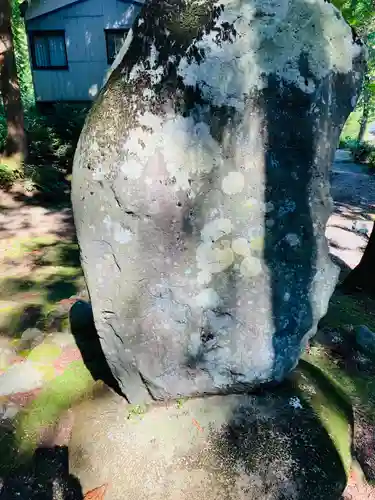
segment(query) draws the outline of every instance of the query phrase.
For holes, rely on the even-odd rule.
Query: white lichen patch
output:
[[[118,222],[112,221],[111,217],[107,214],[103,219],[103,223],[108,233],[110,233],[113,237],[114,241],[121,244],[126,244],[131,241],[133,237],[133,233],[129,229],[125,228]]]
[[[249,257],[244,258],[240,266],[240,272],[242,276],[247,277],[249,278],[258,276],[262,271],[262,265],[261,260],[257,258],[252,256],[247,256]]]
[[[244,204],[245,208],[251,209],[255,208],[258,204],[258,200],[254,198],[249,198],[245,200]]]
[[[249,243],[247,239],[245,238],[237,238],[233,240],[232,244],[232,248],[235,253],[241,256],[246,257],[247,257],[251,255]]]
[[[201,234],[202,241],[207,242],[214,242],[223,236],[232,233],[232,223],[230,219],[226,218],[219,218],[214,220],[207,223],[202,229]]]
[[[203,243],[197,248],[196,255],[197,265],[200,270],[210,274],[222,272],[233,264],[234,258],[234,254],[230,246],[230,242],[229,240],[218,242],[215,246],[210,243]]]
[[[133,233],[128,229],[124,228],[119,224],[115,224],[114,229],[114,240],[119,243],[122,244],[126,244],[130,242],[133,238]]]
[[[230,195],[236,194],[242,192],[245,184],[245,178],[241,172],[230,172],[222,181],[222,189],[225,194]]]
[[[194,304],[198,307],[204,309],[212,309],[218,307],[220,303],[220,298],[216,291],[211,288],[207,288],[203,290],[194,298]]]
[[[289,213],[293,213],[296,209],[296,203],[293,201],[295,200],[288,199],[290,200],[286,200],[283,205],[279,208],[278,212],[278,216],[282,217],[283,216]]]
[[[285,239],[290,246],[293,247],[300,245],[300,239],[297,234],[293,233],[288,233],[285,237]]]
[[[266,203],[265,208],[266,213],[268,213],[274,210],[274,204],[270,201]]]
[[[104,179],[105,175],[104,169],[102,164],[98,164],[93,172],[93,180],[97,181],[101,181]]]
[[[212,30],[195,43],[196,48],[204,51],[206,57],[198,63],[183,57],[178,68],[178,73],[186,85],[199,86],[204,96],[218,106],[224,105],[233,106],[240,110],[244,110],[244,97],[253,90],[266,88],[269,75],[276,74],[288,84],[297,85],[305,94],[315,91],[314,79],[320,80],[331,72],[346,73],[351,72],[353,59],[361,52],[362,48],[353,42],[351,30],[337,9],[330,3],[323,0],[279,0],[243,2],[236,0],[222,0],[224,9],[216,22],[216,29],[220,30],[223,23],[233,24],[236,33],[230,41],[219,44],[216,41],[218,30]],[[301,54],[305,54],[311,76],[306,78],[304,69],[301,75]]]
[[[155,161],[155,158],[161,157],[168,175],[175,179],[174,190],[190,190],[189,179],[194,173],[209,173],[221,159],[221,147],[211,135],[209,127],[204,121],[196,123],[192,117],[184,117],[171,111],[167,116],[161,117],[149,112],[137,115],[138,126],[133,129],[122,146],[123,153],[125,157],[120,166],[121,172],[130,179],[139,179],[143,172],[148,162]]]
[[[251,250],[258,251],[262,251],[264,247],[264,238],[263,236],[260,236],[253,238],[250,243],[250,246]]]
[[[200,285],[204,285],[209,284],[212,278],[212,274],[206,270],[204,271],[200,271],[197,276],[197,280]]]

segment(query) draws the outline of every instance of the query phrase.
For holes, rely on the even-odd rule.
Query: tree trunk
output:
[[[371,93],[369,88],[370,80],[369,76],[367,73],[364,80],[363,93],[363,109],[362,116],[360,122],[360,128],[357,139],[358,143],[363,141],[370,113],[370,103]]]
[[[24,128],[24,117],[15,59],[11,26],[11,0],[0,0],[0,90],[3,102],[6,117],[7,127],[7,137],[5,149],[6,156],[19,156],[21,160],[26,156],[27,150],[26,138]]]
[[[348,275],[343,282],[341,286],[344,291],[351,292],[361,291],[373,296],[375,296],[375,223],[374,225],[367,246],[360,262]]]
[[[366,65],[366,69],[363,82],[363,109],[362,116],[360,122],[360,127],[357,139],[358,143],[363,141],[368,121],[370,112],[370,101],[371,97],[370,84],[371,82],[368,65]],[[367,37],[365,34],[363,37],[363,41],[367,44]]]

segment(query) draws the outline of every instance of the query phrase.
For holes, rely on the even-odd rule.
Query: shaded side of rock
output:
[[[120,392],[119,386],[110,369],[102,348],[95,325],[93,315],[91,304],[82,300],[78,300],[71,308],[69,313],[70,327],[76,343],[82,355],[85,365],[90,372],[94,380],[102,380],[110,387],[117,392]]]

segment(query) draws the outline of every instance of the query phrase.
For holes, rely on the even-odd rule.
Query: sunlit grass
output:
[[[26,327],[43,326],[47,318],[58,306],[59,301],[72,296],[84,287],[84,279],[80,265],[78,245],[74,242],[60,241],[54,236],[47,235],[39,238],[18,238],[13,240],[11,245],[4,249],[4,263],[10,266],[0,279],[0,333],[13,336],[21,333]],[[22,319],[31,314],[32,318],[28,321]]]

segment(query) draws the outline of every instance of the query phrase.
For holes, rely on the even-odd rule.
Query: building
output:
[[[23,8],[28,39],[36,101],[42,103],[61,101],[69,102],[76,101],[82,102],[94,99],[103,84],[109,69],[142,5],[142,0],[40,0],[36,2],[24,3]]]

